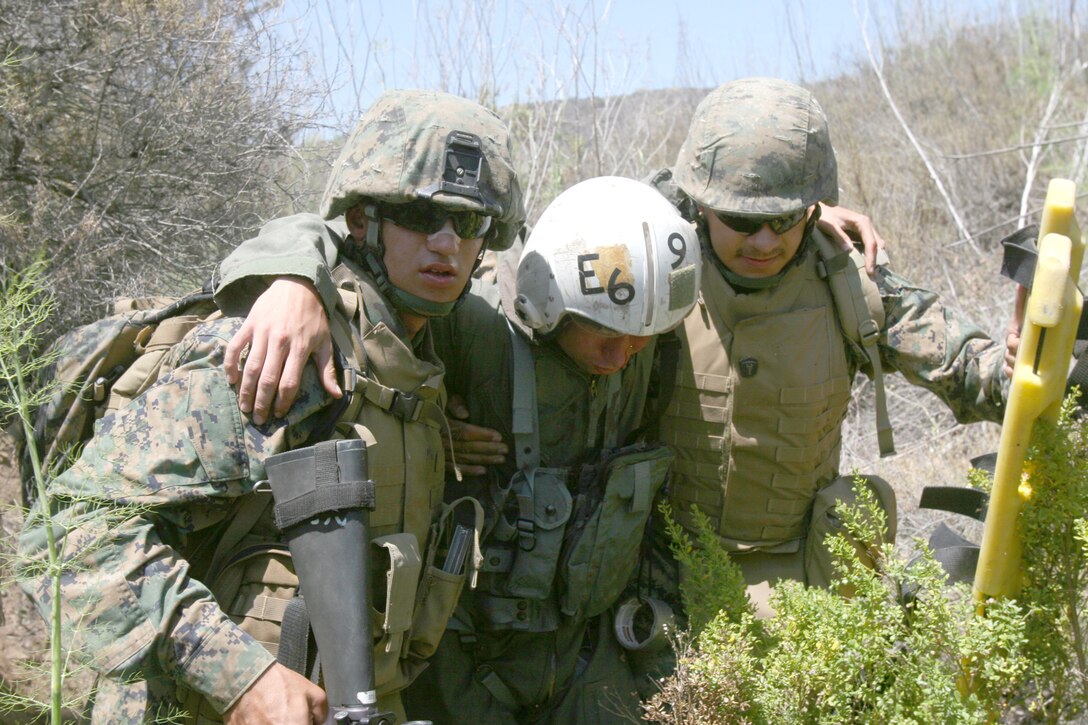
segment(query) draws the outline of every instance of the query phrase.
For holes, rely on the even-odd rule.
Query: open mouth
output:
[[[456,271],[452,266],[440,264],[434,264],[425,266],[420,272],[428,277],[447,278],[451,279],[456,278]]]

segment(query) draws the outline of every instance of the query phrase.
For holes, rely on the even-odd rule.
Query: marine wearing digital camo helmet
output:
[[[661,422],[662,439],[678,452],[669,498],[678,521],[693,528],[692,506],[705,513],[746,576],[750,594],[765,614],[768,585],[785,578],[826,586],[833,570],[823,539],[835,529],[835,505],[853,497],[851,478],[839,475],[842,428],[856,371],[878,379],[892,370],[941,397],[960,422],[1001,419],[1004,402],[1003,348],[933,294],[879,265],[873,280],[864,274],[860,257],[840,255],[815,226],[819,202],[838,202],[837,165],[826,116],[809,90],[775,78],[747,78],[724,84],[700,102],[674,167],[655,176],[656,185],[696,222],[707,257],[700,302],[680,330],[683,347],[674,397]],[[888,517],[888,539],[895,536],[894,492],[886,482],[868,479]],[[879,425],[883,449],[891,450],[890,430],[883,419]]]
[[[374,576],[384,584],[374,625],[377,690],[384,709],[400,710],[396,694],[422,670],[455,604],[466,574],[436,577],[428,566],[448,517],[443,518],[443,367],[433,352],[427,319],[448,312],[459,298],[484,247],[508,247],[524,220],[520,187],[513,169],[507,130],[495,115],[472,102],[442,93],[399,91],[384,93],[363,116],[335,166],[322,205],[323,216],[303,215],[271,222],[265,230],[289,223],[325,250],[331,263],[315,287],[335,311],[333,329],[343,366],[354,369],[354,383],[338,401],[327,394],[314,367],[301,373],[296,399],[284,416],[264,423],[242,414],[224,368],[225,348],[244,322],[236,317],[200,324],[169,352],[156,382],[132,403],[105,416],[77,462],[49,483],[56,534],[67,568],[61,583],[65,645],[77,660],[98,669],[93,722],[143,722],[186,708],[191,722],[322,722],[327,708],[322,690],[275,661],[283,610],[297,583],[272,519],[269,495],[259,492],[268,456],[335,437],[359,437],[371,444],[368,476],[376,483],[371,528],[389,569]],[[45,521],[37,508],[29,514],[19,544],[30,593],[44,612],[51,602],[50,579],[42,569],[47,547]],[[216,298],[228,313],[241,311],[264,284],[256,268],[237,285],[226,279]]]
[[[483,565],[477,590],[465,594],[429,667],[404,696],[409,716],[450,723],[623,722],[638,708],[640,682],[614,633],[613,612],[638,562],[643,531],[672,456],[660,446],[637,444],[646,407],[655,337],[679,324],[694,303],[699,284],[700,254],[693,227],[653,188],[631,179],[604,177],[580,182],[557,197],[543,213],[520,254],[501,254],[492,279],[475,281],[463,307],[433,325],[436,351],[447,364],[449,389],[464,397],[473,419],[514,444],[518,455],[477,475],[447,482],[447,499],[474,496],[485,509]],[[316,251],[301,229],[275,228],[234,253],[252,264],[306,267]]]

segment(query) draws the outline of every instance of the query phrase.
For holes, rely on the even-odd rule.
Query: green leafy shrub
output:
[[[647,704],[647,717],[664,723],[984,723],[1009,706],[1026,674],[1024,618],[1016,602],[995,602],[980,619],[968,589],[948,586],[946,574],[921,541],[921,554],[910,562],[897,557],[891,545],[858,546],[857,542],[875,541],[883,515],[867,485],[858,482],[858,506],[842,508],[843,530],[830,541],[837,560],[836,590],[852,592],[850,597],[793,582],[777,585],[771,600],[776,616],[765,620],[754,619],[747,605],[739,571],[724,553],[705,519],[700,520],[696,546],[672,524],[675,551],[685,571],[700,572],[681,592],[690,609],[695,635],[689,646],[680,648],[676,673],[661,684],[661,692]],[[715,602],[726,605],[716,617],[708,614]],[[873,569],[861,563],[861,555],[876,563]]]

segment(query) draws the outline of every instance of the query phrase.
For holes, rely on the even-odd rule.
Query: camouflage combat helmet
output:
[[[729,82],[712,91],[697,107],[687,136],[679,152],[673,172],[674,181],[693,200],[711,209],[742,214],[780,215],[822,202],[836,204],[838,199],[837,167],[824,112],[810,92],[791,83],[773,78],[748,78]]]
[[[504,250],[510,247],[524,223],[525,214],[520,186],[513,166],[508,130],[495,114],[469,100],[441,92],[400,90],[384,92],[360,119],[334,166],[323,198],[321,213],[326,220],[336,218],[363,201],[366,216],[372,221],[359,250],[376,283],[397,309],[427,318],[448,315],[468,292],[468,285],[454,302],[434,302],[392,285],[386,268],[381,230],[382,205],[427,200],[452,211],[478,212],[493,217],[493,230],[485,235],[485,242],[475,263],[480,264],[485,249]]]
[[[488,248],[498,250],[509,249],[526,219],[521,190],[514,170],[508,129],[494,113],[469,100],[441,92],[410,90],[384,91],[360,119],[337,160],[324,193],[321,215],[328,220],[340,216],[363,199],[400,204],[425,198],[450,209],[482,212],[495,217],[497,232],[488,238]]]

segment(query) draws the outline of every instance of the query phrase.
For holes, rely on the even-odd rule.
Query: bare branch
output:
[[[859,24],[860,32],[871,67],[878,80],[885,99],[915,151],[925,166],[930,177],[935,185],[962,237],[970,241],[973,248],[978,251],[978,247],[945,186],[944,182],[921,145],[895,102],[883,71],[881,63],[877,60],[867,32],[867,19],[869,15],[869,8],[867,0],[865,0],[865,11],[864,16],[860,13],[857,0],[853,0],[854,11]]]

